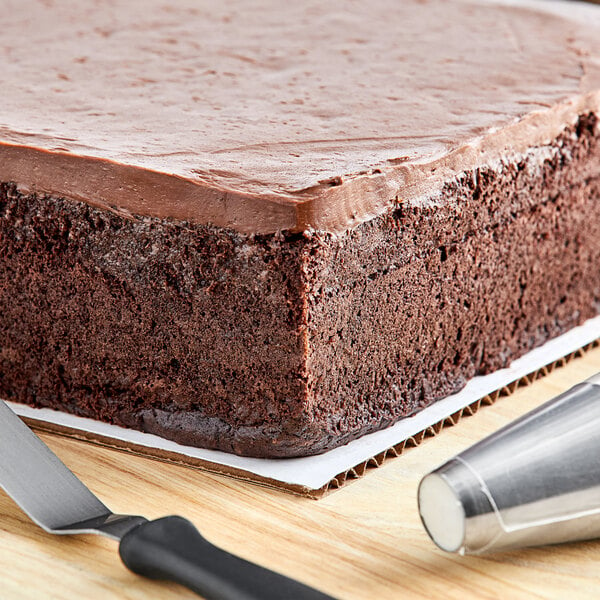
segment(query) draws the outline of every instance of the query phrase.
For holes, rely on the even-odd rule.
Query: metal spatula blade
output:
[[[181,517],[173,516],[151,521],[139,516],[114,514],[83,484],[4,402],[0,400],[0,485],[35,523],[51,534],[96,533],[120,541],[119,552],[125,565],[138,574],[155,579],[166,579],[182,584],[210,600],[277,600],[281,598],[304,600],[327,600],[331,597],[305,585],[237,557],[213,545],[202,537],[191,523]]]
[[[120,540],[128,530],[147,520],[142,517],[114,515],[13,412],[4,402],[0,400],[0,485],[32,520],[49,533],[60,534],[93,533],[102,534]],[[122,524],[120,530],[116,523]]]

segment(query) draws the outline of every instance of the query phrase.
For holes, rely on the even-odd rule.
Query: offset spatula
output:
[[[284,599],[325,600],[331,597],[305,585],[246,561],[214,546],[202,537],[190,522],[180,516],[171,516],[152,521],[140,516],[118,515],[111,512],[52,452],[20,419],[4,402],[0,400],[0,485],[38,526],[53,534],[100,534],[119,541],[119,553],[125,565],[135,573],[154,579],[169,580],[183,585],[210,600],[279,600]]]

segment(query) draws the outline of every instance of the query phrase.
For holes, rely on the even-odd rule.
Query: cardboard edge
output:
[[[108,448],[144,458],[150,458],[163,462],[186,467],[190,467],[215,474],[224,475],[270,488],[274,488],[305,497],[320,497],[322,493],[315,495],[315,492],[321,492],[299,484],[288,483],[252,473],[235,467],[160,449],[128,442],[99,434],[85,431],[62,425],[28,417],[21,417],[31,428],[37,431],[77,440]],[[326,490],[327,485],[321,489]]]
[[[338,474],[322,487],[315,489],[298,484],[288,483],[252,473],[233,467],[160,449],[123,441],[109,437],[37,419],[24,418],[25,422],[35,430],[79,440],[146,458],[151,458],[167,463],[194,468],[211,473],[233,477],[237,479],[303,497],[317,500],[357,479],[364,477],[370,470],[378,468],[412,448],[419,446],[426,439],[437,435],[444,429],[454,426],[463,419],[477,413],[481,407],[492,405],[500,398],[513,394],[516,389],[527,386],[557,369],[581,357],[594,348],[600,346],[600,338],[566,355],[513,381],[473,402],[460,410],[353,467]]]

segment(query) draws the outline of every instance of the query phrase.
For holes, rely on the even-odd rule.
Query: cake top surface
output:
[[[600,9],[578,3],[544,2],[496,3],[480,0],[383,0],[361,1],[309,0],[284,4],[276,0],[201,2],[190,0],[99,1],[5,0],[0,40],[2,103],[0,110],[0,177],[38,191],[64,195],[123,212],[187,220],[260,233],[311,228],[338,231],[379,213],[396,198],[420,198],[454,172],[551,140],[569,120],[600,105]]]

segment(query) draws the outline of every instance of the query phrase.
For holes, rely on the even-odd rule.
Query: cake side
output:
[[[308,280],[309,390],[314,399],[316,417],[323,425],[324,436],[320,448],[336,445],[388,425],[460,389],[471,377],[508,366],[512,360],[600,312],[600,129],[597,116],[589,113],[563,132],[549,147],[534,148],[518,159],[464,173],[448,183],[438,196],[423,200],[418,206],[396,198],[396,207],[387,214],[340,236],[315,234]]]
[[[304,303],[299,264],[301,238],[278,235],[249,237],[230,231],[146,218],[128,218],[68,200],[20,193],[13,184],[0,184],[0,398],[47,407],[163,435],[183,444],[261,455],[301,451],[311,437],[306,384]]]

